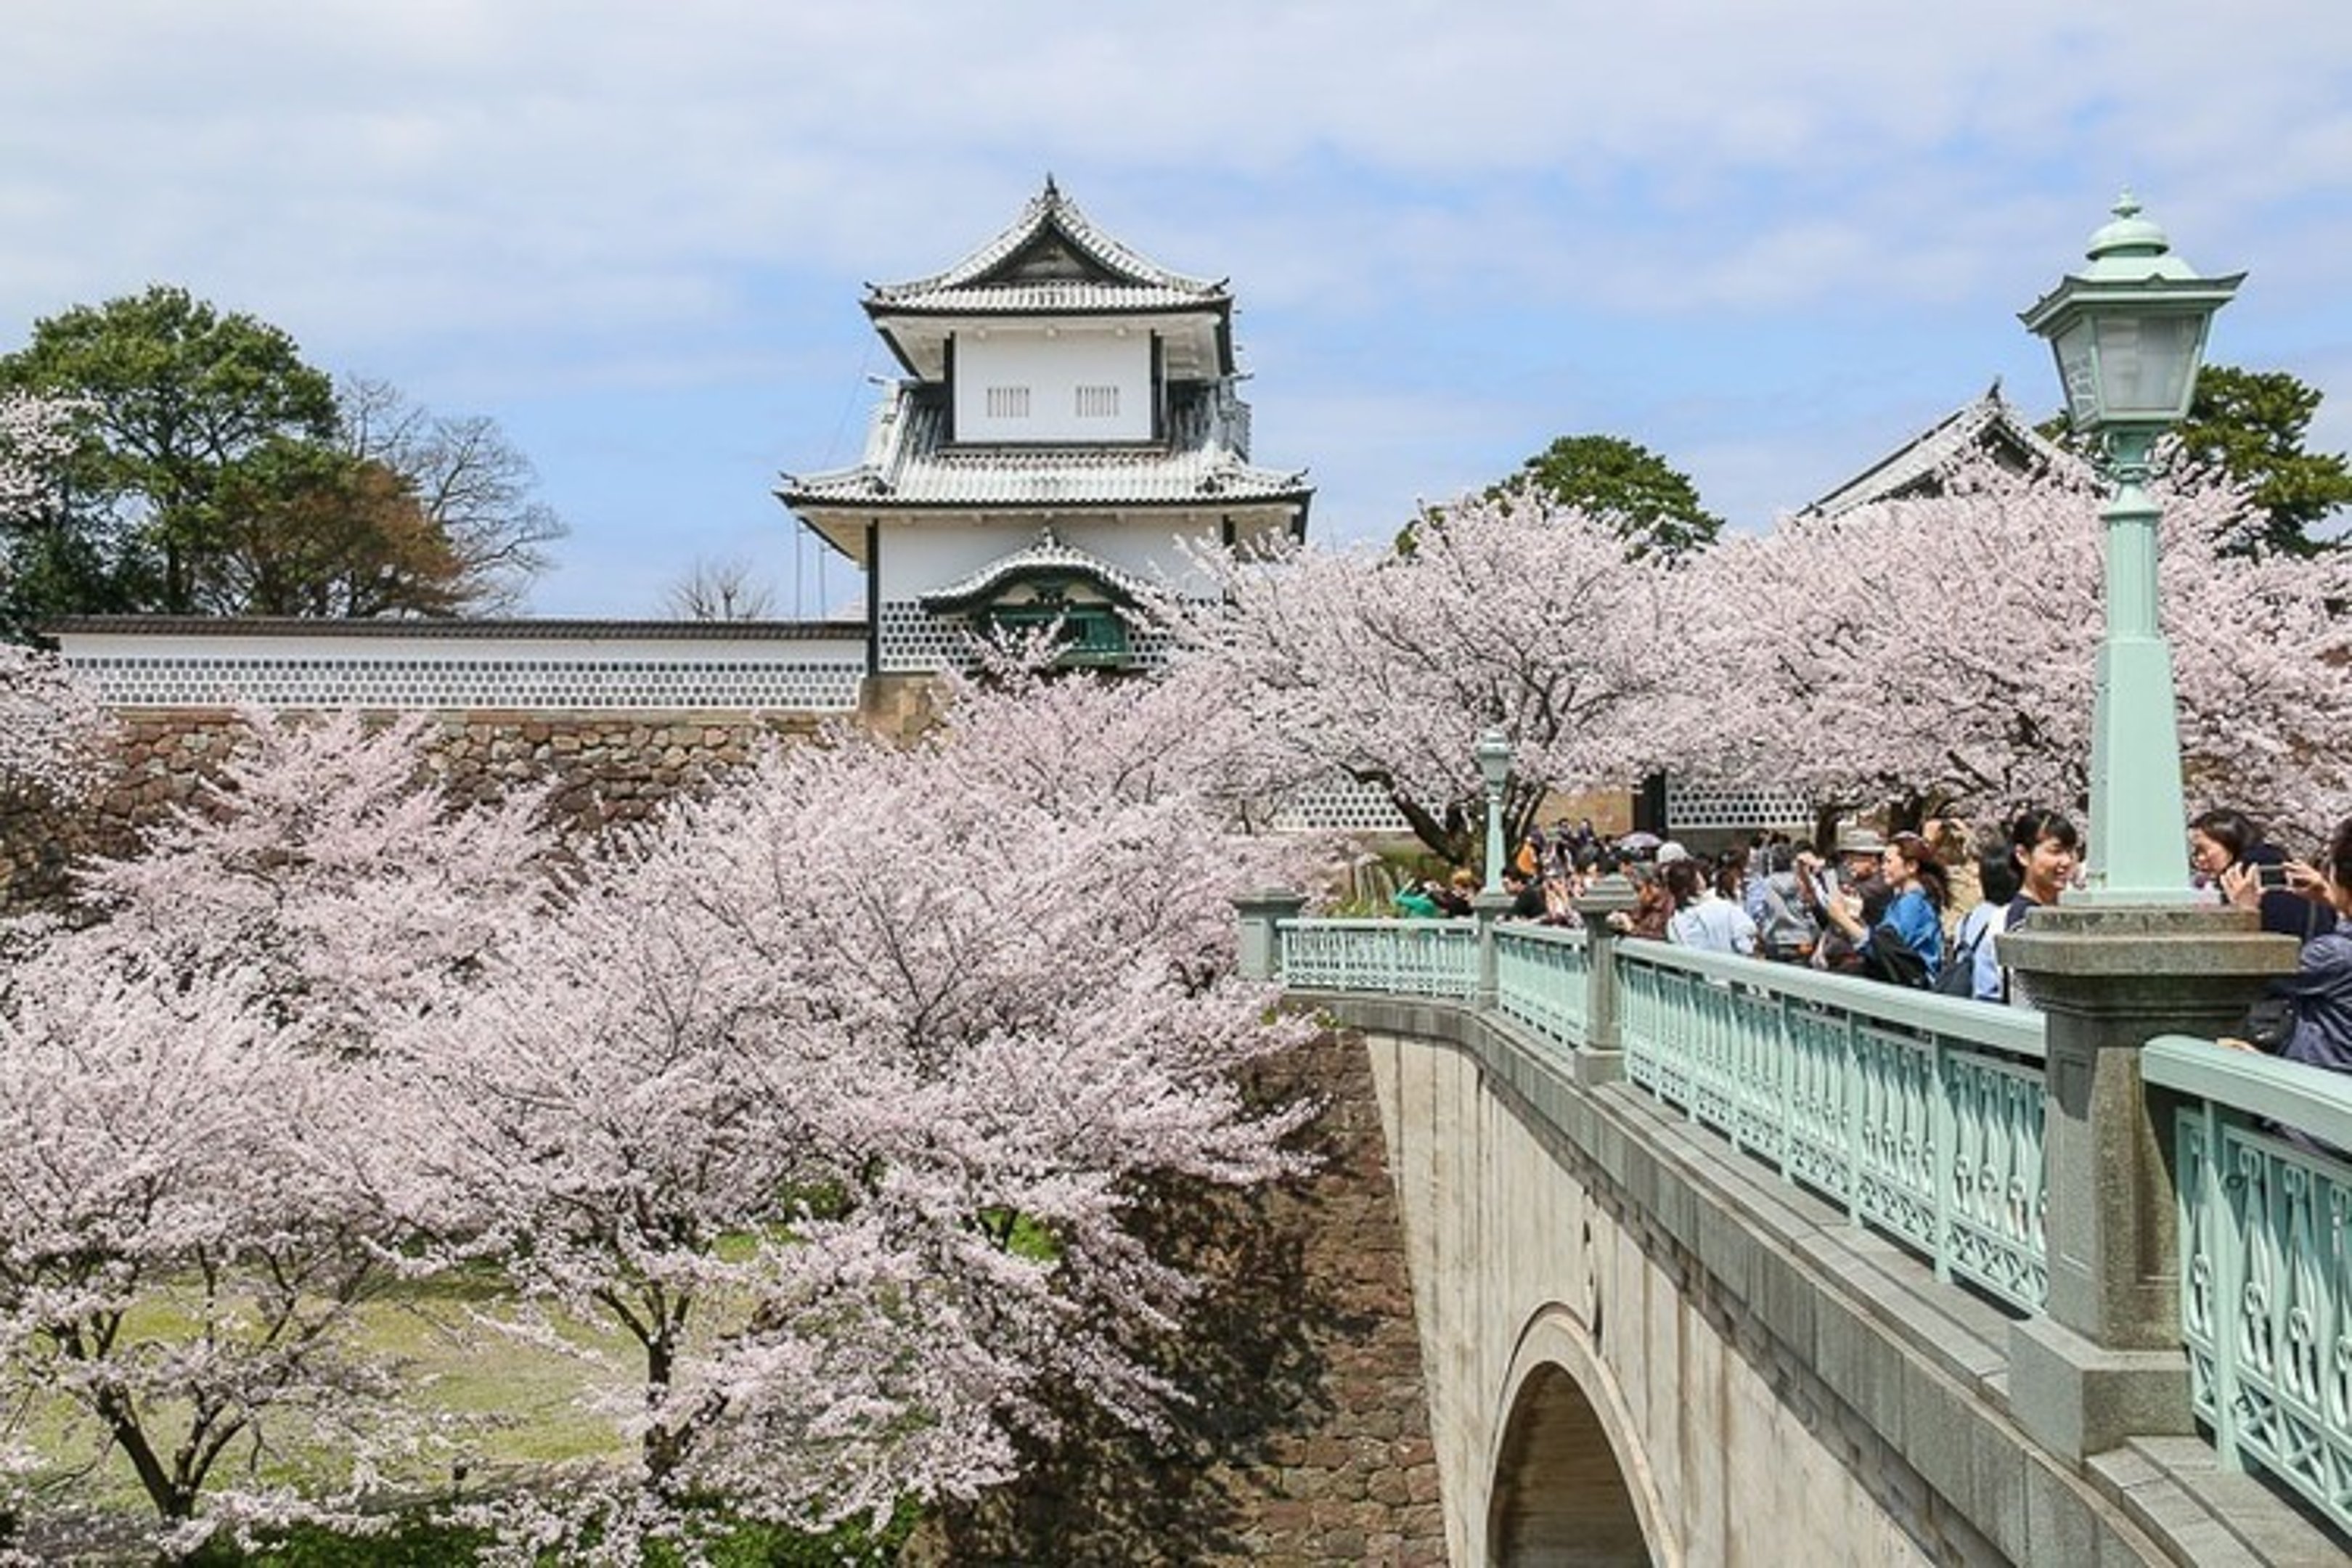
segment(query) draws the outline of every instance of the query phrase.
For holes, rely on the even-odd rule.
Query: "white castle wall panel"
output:
[[[1118,329],[1063,326],[1052,329],[993,327],[958,332],[954,374],[954,426],[958,442],[1129,442],[1148,440],[1153,432],[1149,334]]]
[[[855,637],[761,640],[747,638],[352,637],[177,635],[170,637],[75,632],[61,638],[65,660],[94,684],[101,701],[119,708],[217,707],[245,700],[278,708],[356,707],[406,710],[491,709],[560,711],[697,710],[844,711],[856,708],[864,665],[864,646]]]
[[[971,575],[988,564],[1034,544],[1045,524],[1038,513],[1017,517],[982,519],[954,514],[931,514],[914,522],[885,521],[881,532],[880,594],[886,601],[912,600]],[[1127,521],[1105,516],[1055,515],[1051,521],[1055,533],[1066,544],[1091,554],[1143,581],[1155,584],[1165,578],[1181,590],[1205,590],[1208,579],[1187,564],[1182,539],[1214,545],[1221,532],[1216,518],[1185,514],[1177,518],[1139,512]]]

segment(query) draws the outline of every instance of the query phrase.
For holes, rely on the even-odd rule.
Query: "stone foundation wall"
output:
[[[660,802],[744,763],[764,740],[813,735],[824,721],[815,715],[721,712],[665,714],[572,714],[480,711],[445,716],[430,743],[429,758],[459,800],[478,800],[520,784],[554,779],[553,811],[567,829],[584,831],[646,818]],[[226,758],[236,717],[228,710],[174,710],[118,712],[117,766],[93,801],[70,810],[36,800],[0,797],[0,914],[54,906],[63,898],[70,860],[84,854],[129,854],[141,834],[196,796],[200,784]]]

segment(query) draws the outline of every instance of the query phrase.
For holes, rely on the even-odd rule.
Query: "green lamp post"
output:
[[[1508,739],[1500,728],[1489,727],[1481,732],[1474,752],[1484,784],[1486,805],[1486,860],[1483,890],[1488,894],[1501,891],[1501,873],[1504,861],[1503,818],[1504,795],[1514,752]]]
[[[2142,905],[2191,903],[2171,655],[2158,614],[2158,507],[2146,489],[2152,447],[2188,410],[2210,318],[2232,295],[2245,275],[2203,278],[2170,250],[2167,237],[2126,191],[2088,245],[2089,268],[2070,275],[2020,317],[2026,327],[2052,343],[2074,427],[2100,439],[2113,491],[2104,508],[2105,625],[2098,658],[2091,764],[2086,903]]]

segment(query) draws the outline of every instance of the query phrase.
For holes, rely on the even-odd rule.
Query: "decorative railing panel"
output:
[[[1615,944],[1613,967],[1627,1079],[1929,1259],[1942,1278],[1962,1279],[2022,1310],[2037,1310],[2047,1294],[2042,1020],[2038,1015],[1643,941]],[[1310,920],[1281,922],[1282,976],[1290,986],[1466,999],[1477,994],[1479,931],[1469,922]],[[1537,1037],[1571,1050],[1584,1043],[1591,948],[1580,933],[1503,922],[1494,929],[1495,1007]]]
[[[1967,1280],[2013,1306],[2036,1310],[2050,1289],[2043,1235],[2042,1021],[2039,1016],[1774,964],[1638,942],[1617,950],[1617,975],[1623,987],[1626,1078],[1703,1124],[1934,1261],[1938,1275]]]
[[[1769,963],[1648,943],[1626,943],[1617,950],[1627,1079],[1708,1127],[1932,1260],[1940,1276],[1963,1279],[2021,1309],[2037,1310],[2046,1295],[2042,1022],[2038,1016]]]
[[[2352,1079],[2179,1037],[2153,1040],[2141,1055],[2144,1079],[2183,1097],[2175,1119],[2183,1325],[2194,1407],[2229,1465],[2256,1465],[2305,1497],[2341,1528],[2352,1531]]]
[[[1509,924],[1496,929],[1496,1005],[1500,1010],[1548,1041],[1573,1050],[1585,1037],[1589,951],[1582,932],[1539,925]]]
[[[1614,943],[1609,973],[1591,973],[1591,945],[1578,933],[1505,925],[1492,932],[1495,1010],[1549,1045],[1583,1048],[1589,1006],[1613,986],[1626,1080],[1931,1259],[1937,1272],[2032,1312],[2047,1298],[2044,1040],[2041,1016],[1642,941]],[[2186,1038],[2166,1037],[2139,1053],[2143,1079],[2175,1106],[2182,1326],[2194,1408],[2228,1465],[2258,1467],[2304,1496],[2341,1530],[2352,1528],[2352,1079]],[[1291,921],[1279,925],[1285,982],[1294,986],[1475,1000],[1479,991],[1480,931],[1468,922]]]
[[[1453,998],[1469,997],[1476,986],[1478,958],[1476,930],[1467,921],[1368,920],[1285,921],[1279,929],[1282,973],[1286,984],[1300,987]]]

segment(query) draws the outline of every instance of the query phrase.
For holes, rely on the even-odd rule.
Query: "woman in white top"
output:
[[[1679,859],[1666,866],[1662,875],[1675,909],[1667,924],[1668,941],[1699,950],[1753,956],[1758,949],[1758,927],[1741,905],[1718,894],[1695,860]]]

